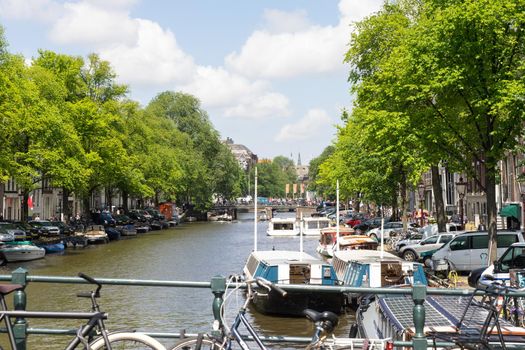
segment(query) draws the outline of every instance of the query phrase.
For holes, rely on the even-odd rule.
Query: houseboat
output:
[[[337,278],[343,285],[351,287],[366,287],[371,288],[401,286],[409,286],[415,283],[419,283],[427,285],[427,281],[422,264],[415,262],[408,262],[390,253],[373,250],[342,250],[340,251],[335,251],[332,261],[332,265],[335,271]],[[347,296],[351,304],[355,304],[360,295],[356,293],[351,293]]]
[[[343,227],[339,227],[339,238],[337,238],[337,227],[330,227],[321,230],[319,243],[316,249],[318,253],[325,257],[331,258],[335,250],[344,250],[359,249],[376,250],[378,246],[378,242],[375,240],[365,235],[357,235],[355,231],[351,228]]]
[[[330,227],[331,219],[324,217],[305,217],[301,219],[300,225],[301,233],[306,236],[320,236],[322,230]]]
[[[300,232],[300,228],[298,223],[295,218],[272,218],[268,223],[267,236],[297,236]]]
[[[438,342],[444,341],[457,343],[457,349],[525,349],[525,328],[517,327],[497,316],[500,328],[500,332],[495,325],[494,314],[490,314],[488,306],[484,302],[474,301],[471,296],[455,296],[436,295],[427,297],[424,304],[425,312],[425,324],[424,331],[428,339],[434,339]],[[356,314],[357,337],[367,338],[380,336],[390,338],[395,341],[411,341],[415,334],[415,329],[413,319],[413,301],[411,295],[397,296],[381,296],[377,295],[362,300]],[[486,327],[490,324],[494,326],[491,330]],[[433,349],[446,349],[439,347],[433,347]],[[486,334],[482,333],[487,330]]]
[[[286,287],[286,285],[302,285],[331,286],[338,285],[337,277],[332,266],[328,263],[302,252],[296,251],[275,251],[256,251],[251,253],[243,269],[245,279],[251,279],[261,277],[266,279],[273,283]],[[322,292],[289,290],[286,298],[273,290],[269,292],[265,290],[263,294],[254,296],[253,304],[258,311],[265,314],[274,314],[290,316],[303,316],[303,310],[308,308],[320,311],[331,311],[337,313],[342,311],[344,296],[339,292]]]

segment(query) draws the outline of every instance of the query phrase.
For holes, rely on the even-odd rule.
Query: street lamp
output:
[[[460,177],[459,182],[456,183],[456,188],[459,196],[460,216],[460,221],[461,227],[463,230],[464,220],[464,210],[463,201],[466,191],[468,183],[464,181],[462,177]]]
[[[425,193],[425,188],[424,184],[419,184],[418,187],[418,192],[420,203],[420,224],[422,228],[424,226],[423,221],[423,209]]]
[[[522,233],[525,232],[525,172],[522,172],[522,174],[518,176],[516,180],[517,180],[521,197],[521,218],[520,229]]]

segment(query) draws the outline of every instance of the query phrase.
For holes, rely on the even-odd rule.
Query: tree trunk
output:
[[[21,201],[20,206],[21,204],[21,220],[24,224],[27,220],[28,216],[28,207],[27,202],[28,204],[29,193],[27,190],[23,189],[22,192]]]
[[[129,212],[128,201],[129,196],[127,191],[122,191],[122,207],[125,213]]]
[[[0,220],[3,221],[4,219],[4,199],[3,201],[5,190],[5,184],[1,182],[0,183]]]
[[[88,191],[88,194],[82,196],[82,200],[83,206],[82,210],[83,214],[83,219],[86,223],[87,222],[91,221],[90,202],[92,191]]]
[[[489,237],[488,256],[488,264],[490,264],[497,259],[497,219],[496,196],[496,190],[495,186],[496,182],[496,176],[495,176],[497,169],[493,164],[497,164],[494,162],[492,162],[487,159],[486,166],[485,180],[486,188],[487,211],[488,217],[487,216],[488,223],[487,223]]]
[[[64,216],[65,222],[68,223],[70,222],[70,218],[72,215],[72,209],[69,204],[69,197],[70,191],[64,188],[62,188],[62,212]]]
[[[404,174],[400,185],[401,204],[401,208],[403,227],[403,232],[407,232],[408,228],[408,221],[407,210],[408,206],[407,195],[407,184],[406,177]]]
[[[440,180],[439,173],[439,169],[437,165],[432,165],[431,167],[432,183],[434,195],[434,199],[436,208],[436,212],[438,228],[438,232],[446,232],[446,222],[448,221],[445,212],[443,197],[442,185]]]

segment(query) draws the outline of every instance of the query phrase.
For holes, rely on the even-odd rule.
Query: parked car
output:
[[[525,243],[520,242],[510,245],[497,261],[487,267],[483,267],[473,270],[469,275],[468,280],[469,286],[475,288],[488,285],[496,281],[505,285],[510,286],[511,282],[511,271],[513,269],[525,269]],[[512,279],[514,279],[515,286],[521,288],[525,287],[522,275],[513,275]]]
[[[26,240],[28,237],[25,230],[24,230],[17,225],[17,224],[9,222],[0,222],[0,234],[4,235],[0,238],[1,241],[18,240]]]
[[[389,222],[384,224],[383,227],[383,241],[388,242],[392,233],[401,232],[403,228],[403,223],[401,222],[395,221],[397,222]],[[381,233],[381,227],[377,227],[367,232],[368,236],[377,240],[380,241]]]
[[[416,232],[410,231],[405,234],[403,238],[398,241],[395,246],[396,253],[397,252],[399,252],[404,246],[416,244],[425,238],[421,232]]]
[[[404,260],[411,261],[417,261],[421,259],[420,253],[424,252],[435,251],[454,238],[455,234],[451,233],[443,233],[441,234],[433,235],[417,243],[410,245],[405,246],[400,249],[399,254]],[[431,259],[427,255],[426,259]]]
[[[454,238],[439,249],[432,255],[432,268],[438,273],[447,273],[451,270],[462,271],[471,271],[483,265],[487,266],[488,253],[488,231],[471,231],[457,234]],[[524,238],[520,231],[500,230],[497,234],[497,257],[500,257],[508,247],[517,242],[524,242]]]
[[[366,220],[367,218],[366,214],[361,212],[355,212],[357,213],[353,213],[349,218],[344,221],[344,224],[353,228],[355,226]]]
[[[58,227],[60,231],[60,234],[67,235],[73,234],[75,231],[74,227],[71,226],[61,221],[52,221],[52,224]]]
[[[165,217],[159,210],[152,208],[146,208],[145,211],[149,214],[150,214],[153,220],[164,220],[165,218]]]
[[[99,225],[110,226],[115,226],[116,222],[112,215],[109,211],[101,211],[103,212],[98,212],[92,213],[91,218],[94,223]]]
[[[375,228],[379,228],[381,225],[381,221],[384,220],[384,224],[385,223],[389,222],[390,218],[388,217],[384,218],[378,217],[370,219],[368,219],[361,223],[354,226],[354,230],[358,231],[361,233],[365,233],[370,230]]]
[[[45,220],[33,220],[28,222],[31,227],[32,227],[31,231],[35,234],[41,236],[56,236],[60,234],[60,230],[58,226],[56,226],[53,222]]]
[[[131,219],[140,222],[144,222],[148,221],[148,219],[140,210],[136,209],[131,209],[127,214]]]
[[[437,224],[430,224],[420,228],[419,229],[419,230],[423,235],[425,238],[439,233]],[[446,224],[445,228],[446,232],[457,232],[461,230],[461,226],[459,224],[453,223],[446,223]]]

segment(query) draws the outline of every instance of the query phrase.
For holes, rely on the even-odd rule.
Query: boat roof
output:
[[[326,263],[322,260],[314,257],[306,253],[297,251],[271,250],[269,251],[260,251],[252,252],[251,255],[256,259],[273,265],[281,263],[288,263],[292,262],[294,263],[301,262],[305,262],[313,263],[311,262],[320,263]]]
[[[269,221],[274,222],[294,222],[297,220],[294,218],[273,218]]]
[[[437,295],[435,296],[427,296],[425,304],[425,327],[457,327],[467,306],[471,300],[470,296],[453,296]],[[412,307],[406,307],[414,302],[409,294],[404,296],[387,296],[379,297],[378,304],[384,315],[392,324],[397,332],[403,332],[414,327]],[[470,305],[461,327],[472,327],[480,330],[487,317],[487,311],[474,303]],[[510,323],[500,318],[499,321],[502,326],[512,326]]]
[[[357,250],[340,250],[334,252],[334,257],[346,262],[352,261],[367,262],[367,263],[374,262],[389,261],[393,261],[406,262],[397,256],[387,252],[383,252],[383,258],[381,258],[381,250],[367,250],[365,249],[361,250]]]

